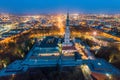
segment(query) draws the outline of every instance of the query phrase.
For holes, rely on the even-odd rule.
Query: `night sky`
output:
[[[120,0],[0,0],[0,12],[5,12],[19,14],[32,13],[30,14],[46,13],[63,13],[67,11],[69,9],[70,12],[77,13],[75,12],[84,13],[120,13]]]

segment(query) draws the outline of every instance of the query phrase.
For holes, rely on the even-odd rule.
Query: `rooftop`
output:
[[[50,36],[47,37],[46,36],[42,42],[41,41],[39,47],[43,48],[56,47],[58,46],[58,38]]]
[[[116,68],[106,61],[102,59],[98,59],[94,60],[90,60],[82,61],[86,63],[92,72],[95,72],[103,74],[109,74],[116,75],[120,75],[120,70]]]
[[[51,54],[54,53],[52,54],[57,53],[59,53],[59,50],[56,48],[52,48],[54,49],[45,49],[33,50],[33,54],[34,53],[33,55],[46,54],[51,53]]]
[[[22,60],[18,60],[12,63],[7,67],[0,71],[0,76],[10,76],[8,75],[19,73],[26,72],[28,68],[27,66],[23,66],[22,64]]]

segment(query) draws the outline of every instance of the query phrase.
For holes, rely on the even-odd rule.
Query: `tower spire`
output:
[[[69,12],[67,12],[67,17],[66,22],[66,26],[69,26]]]

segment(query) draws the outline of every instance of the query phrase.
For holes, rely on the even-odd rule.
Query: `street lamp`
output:
[[[96,36],[97,34],[96,30],[95,32],[94,30],[93,35]]]
[[[112,77],[110,74],[106,73],[106,75],[110,80]]]
[[[107,72],[106,75],[107,76],[109,77],[109,74]]]

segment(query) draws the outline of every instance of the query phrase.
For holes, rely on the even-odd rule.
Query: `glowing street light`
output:
[[[98,63],[98,65],[101,65],[101,63]]]
[[[96,30],[95,32],[94,30],[93,35],[96,36],[97,34]]]
[[[106,75],[110,80],[112,77],[110,74],[106,73]]]
[[[106,76],[109,76],[108,72],[107,74],[106,72]]]

